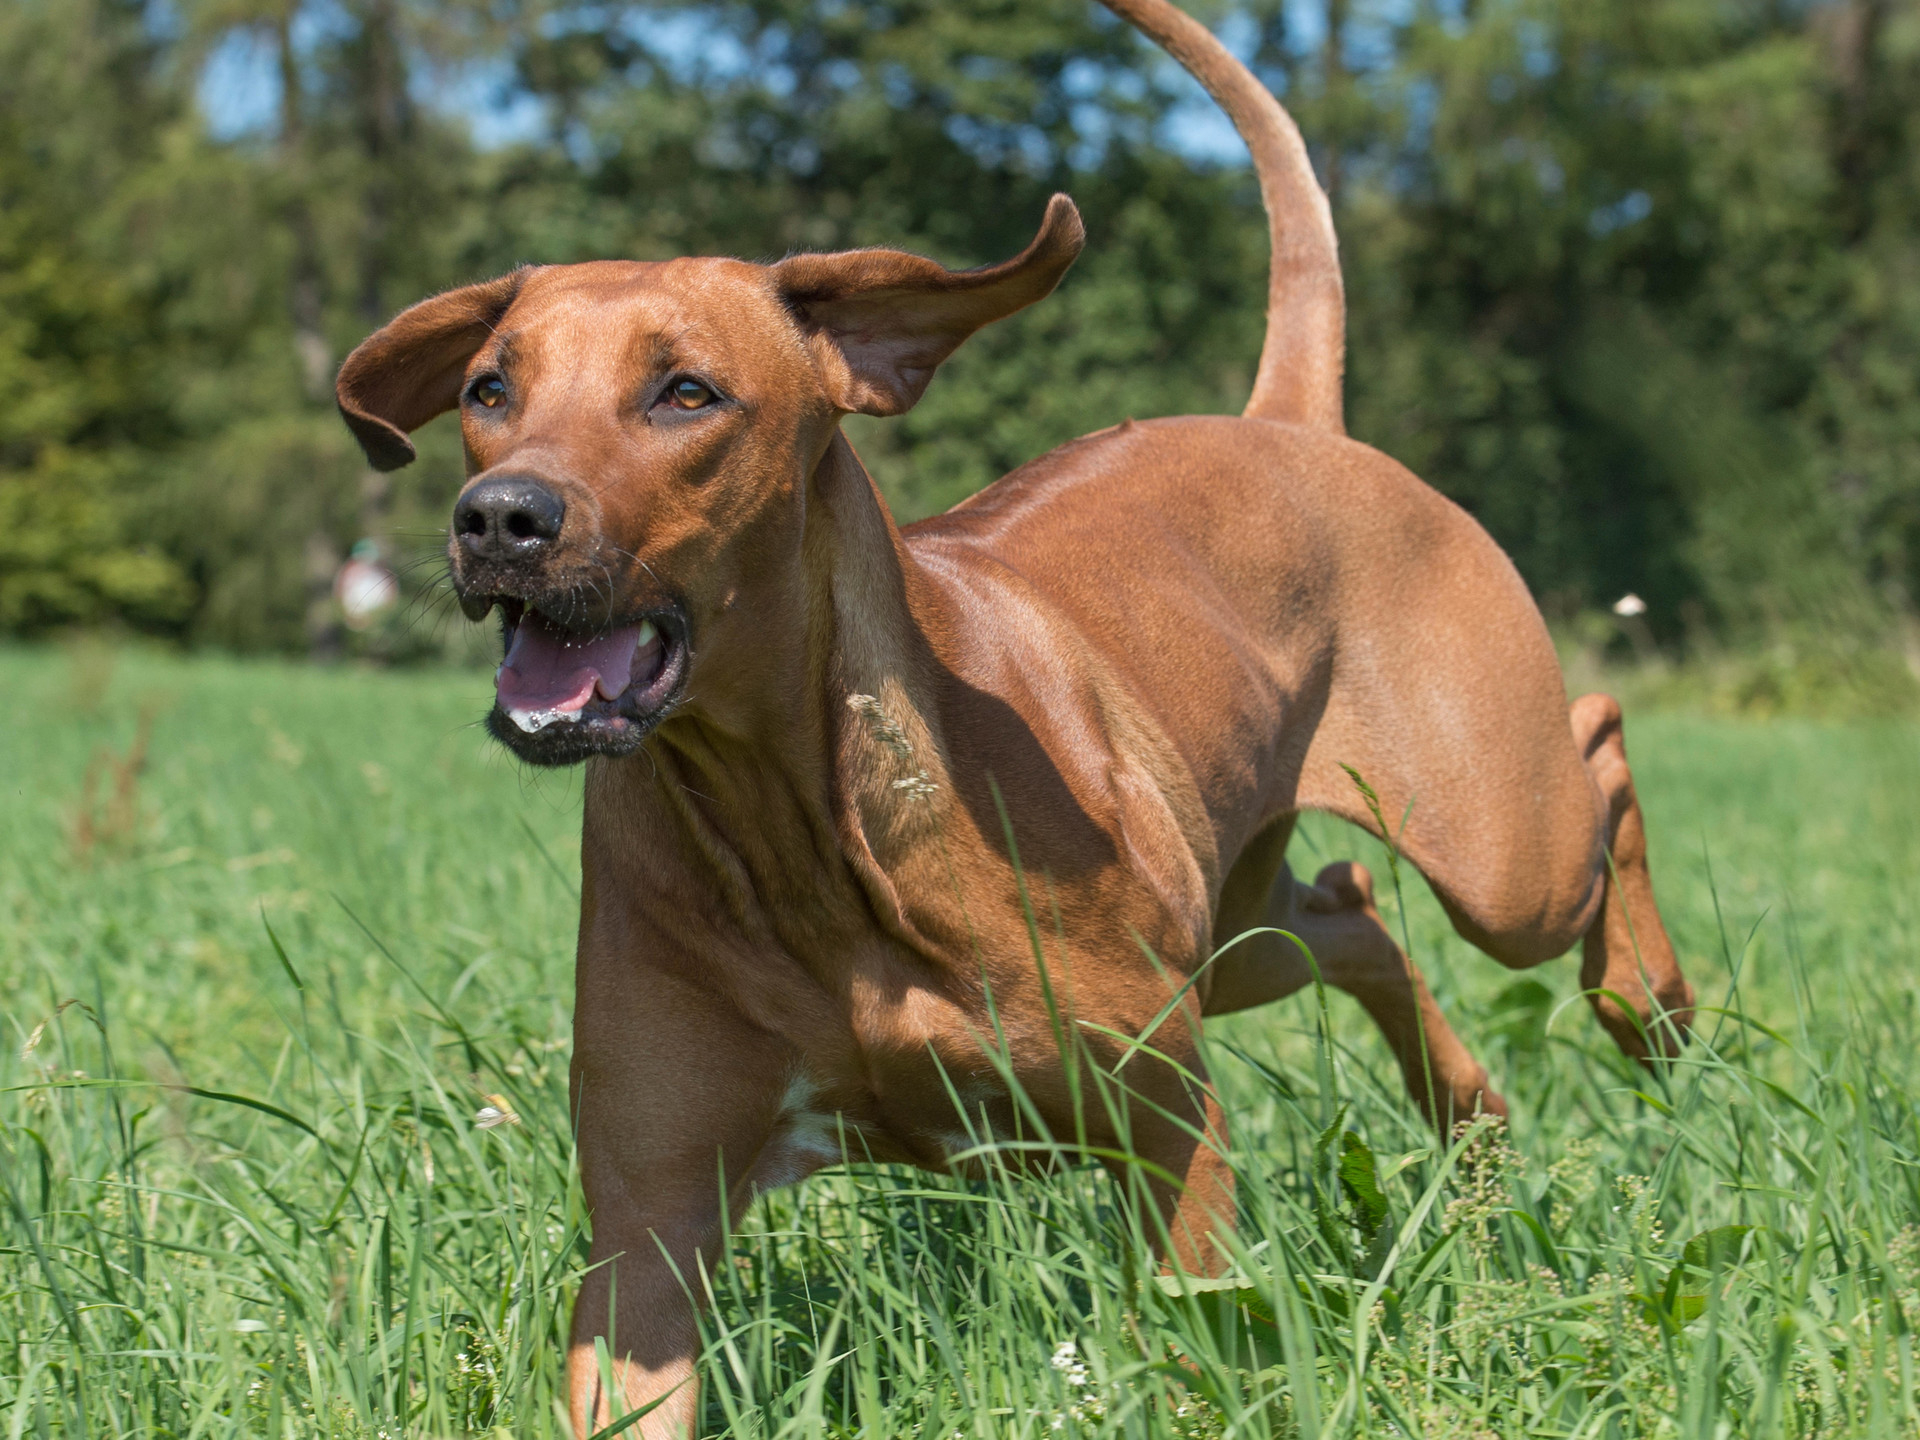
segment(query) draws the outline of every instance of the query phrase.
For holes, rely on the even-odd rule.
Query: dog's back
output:
[[[1371,825],[1369,806],[1344,765],[1373,786],[1409,854],[1446,872],[1445,855],[1471,849],[1473,816],[1491,806],[1523,814],[1587,803],[1587,781],[1565,741],[1566,703],[1548,633],[1512,564],[1472,518],[1388,456],[1323,429],[1233,417],[1185,417],[1126,424],[1077,440],[1026,465],[953,510],[905,529],[909,552],[976,604],[995,604],[994,591],[1020,590],[1020,604],[997,603],[1000,614],[1050,608],[1170,739],[1204,802],[1222,868],[1277,814],[1319,808]],[[983,688],[1003,684],[977,647],[957,647],[947,662]],[[1528,863],[1577,859],[1553,855],[1555,827],[1544,827]],[[1045,807],[1010,793],[1005,802],[1016,819]],[[1078,737],[1059,731],[1058,745],[1071,751]],[[1037,635],[1005,637],[1030,647]]]

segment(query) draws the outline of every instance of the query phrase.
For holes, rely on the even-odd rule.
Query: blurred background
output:
[[[560,0],[8,0],[0,9],[0,611],[0,636],[143,635],[172,644],[404,662],[479,655],[487,643],[438,592],[440,528],[461,476],[457,434],[445,418],[421,433],[421,463],[388,477],[369,472],[332,409],[331,379],[345,352],[396,310],[429,293],[525,263],[896,244],[962,267],[1006,257],[1026,243],[1051,190],[1071,191],[1088,221],[1088,250],[1055,298],[971,341],[906,418],[848,426],[903,521],[944,508],[1053,444],[1129,416],[1239,409],[1260,344],[1266,249],[1257,193],[1232,130],[1181,72],[1087,0],[782,0],[645,6]],[[1334,203],[1349,291],[1349,426],[1472,510],[1516,559],[1577,669],[1616,671],[1745,711],[1913,712],[1920,688],[1920,5],[1910,0],[1189,0],[1297,116]]]

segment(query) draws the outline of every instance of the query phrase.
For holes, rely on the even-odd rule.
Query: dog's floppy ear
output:
[[[968,271],[950,271],[931,260],[897,251],[880,249],[793,256],[771,267],[780,294],[812,342],[834,404],[841,410],[882,416],[903,413],[919,400],[935,370],[975,330],[1014,313],[1050,293],[1081,250],[1085,236],[1079,213],[1067,195],[1057,194],[1050,200],[1037,236],[1021,254],[1003,263]]]
[[[467,364],[512,303],[527,273],[524,267],[498,279],[454,290],[413,305],[360,344],[346,359],[335,382],[338,407],[375,470],[388,471],[410,464],[417,452],[406,434],[457,404]]]

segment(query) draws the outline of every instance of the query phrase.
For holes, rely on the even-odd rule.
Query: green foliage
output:
[[[133,6],[80,5],[64,20],[36,7],[9,7],[0,20],[0,242],[0,386],[10,401],[0,414],[0,505],[9,521],[0,537],[0,629],[13,630],[120,615],[152,623],[178,619],[191,599],[179,565],[123,525],[117,512],[132,488],[143,458],[172,439],[176,429],[158,376],[170,359],[153,276],[128,269],[115,230],[143,219],[131,201],[146,177],[158,135],[176,119],[142,92],[141,74],[151,58]]]
[[[1649,600],[1655,628],[1670,639],[1687,627],[1750,638],[1796,624],[1857,633],[1886,602],[1905,607],[1916,573],[1880,499],[1869,500],[1849,473],[1839,396],[1860,397],[1853,345],[1867,334],[1895,344],[1904,322],[1851,290],[1851,276],[1886,262],[1864,254],[1848,156],[1858,136],[1837,92],[1851,63],[1879,105],[1911,82],[1874,34],[1850,57],[1832,35],[1871,8],[1834,5],[1799,12],[1672,2],[1597,6],[1524,3],[1480,8],[1471,28],[1416,22],[1359,149],[1384,168],[1355,175],[1347,225],[1354,304],[1354,429],[1399,454],[1481,515],[1549,605],[1565,613],[1632,589]],[[1914,193],[1884,171],[1867,205],[1906,213]],[[1879,167],[1910,151],[1903,132],[1872,158]]]
[[[757,1201],[725,1260],[688,1279],[714,1296],[702,1366],[707,1436],[1422,1436],[1895,1437],[1920,1428],[1912,1327],[1920,1306],[1913,985],[1920,753],[1912,723],[1747,722],[1666,716],[1636,723],[1632,744],[1667,921],[1703,1000],[1698,1038],[1681,1063],[1654,1075],[1624,1061],[1584,1011],[1571,956],[1516,979],[1463,944],[1424,890],[1407,895],[1406,929],[1437,994],[1514,1106],[1514,1126],[1435,1141],[1404,1098],[1387,1049],[1352,1002],[1306,995],[1210,1025],[1213,1070],[1226,1091],[1243,1228],[1229,1275],[1197,1283],[1159,1274],[1113,1182],[1078,1162],[1023,1179],[992,1169],[970,1180],[855,1164]],[[486,689],[475,677],[177,659],[85,649],[0,652],[15,724],[0,733],[0,766],[12,779],[0,867],[0,1411],[23,1436],[557,1436],[565,1315],[585,1254],[565,1092],[579,825],[578,777],[516,771],[474,726]],[[75,814],[100,750],[125,756],[144,706],[157,718],[125,823],[83,841]],[[1309,819],[1296,863],[1383,858],[1359,830]]]
[[[335,427],[326,389],[345,350],[407,301],[521,263],[898,244],[968,266],[1017,251],[1055,188],[1081,201],[1091,243],[1057,297],[970,342],[909,416],[848,426],[903,519],[937,511],[1058,442],[1131,416],[1238,408],[1259,346],[1266,238],[1251,177],[1181,148],[1205,102],[1155,53],[1085,0],[764,0],[498,6],[466,0],[194,0],[168,9],[121,0],[18,0],[0,19],[0,371],[14,402],[0,423],[0,499],[18,520],[0,540],[0,631],[27,632],[103,619],[247,649],[337,645],[325,580],[353,541],[369,536],[406,561],[410,598],[428,606],[444,512],[461,474],[453,437],[435,435],[415,470],[376,484]],[[1350,298],[1349,424],[1479,515],[1556,618],[1595,613],[1628,590],[1649,601],[1646,638],[1670,654],[1782,641],[1813,650],[1831,640],[1885,656],[1920,598],[1920,189],[1913,163],[1920,9],[1884,0],[1769,6],[1702,0],[1506,0],[1472,6],[1328,2],[1335,44],[1307,8],[1252,0],[1206,8],[1296,112],[1334,196]],[[271,112],[229,139],[214,139],[195,96],[249,54]],[[468,133],[489,86],[540,120],[490,149]],[[441,648],[433,625],[382,653]]]

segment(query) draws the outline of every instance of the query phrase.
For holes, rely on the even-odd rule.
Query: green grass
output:
[[[761,1201],[712,1273],[705,1430],[733,1435],[1909,1436],[1920,1430],[1913,1322],[1920,1319],[1920,1033],[1913,1004],[1920,863],[1920,728],[1901,723],[1753,723],[1670,714],[1628,719],[1663,907],[1703,1000],[1702,1041],[1662,1077],[1625,1065],[1576,1000],[1571,959],[1513,976],[1455,940],[1417,879],[1407,898],[1417,958],[1514,1106],[1512,1133],[1436,1154],[1356,1006],[1334,995],[1324,1044],[1310,994],[1213,1027],[1213,1064],[1231,1099],[1244,1249],[1228,1284],[1184,1295],[1162,1283],[1110,1181],[1078,1164],[1041,1179],[954,1180],[856,1165]],[[377,674],[215,660],[0,650],[0,1028],[0,1435],[558,1435],[562,1332],[584,1250],[564,1099],[579,777],[519,771],[476,728],[486,682],[474,673]],[[104,746],[124,756],[145,705],[156,717],[134,817],[97,764],[92,845],[75,829],[90,761]],[[1323,823],[1302,834],[1298,868],[1350,854],[1386,868],[1364,836]],[[513,1111],[519,1123],[477,1126],[482,1106]]]

